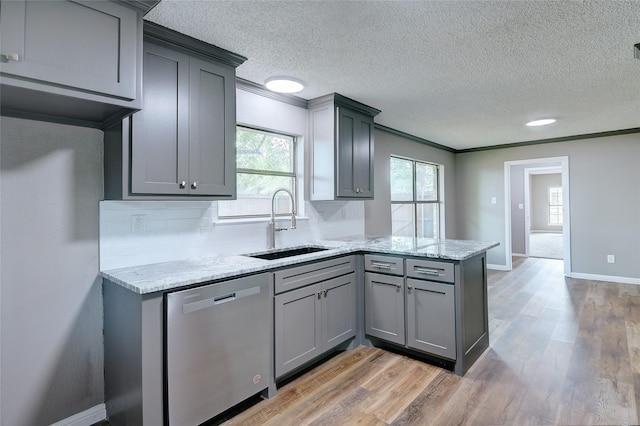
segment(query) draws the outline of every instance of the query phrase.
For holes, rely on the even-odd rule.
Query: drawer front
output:
[[[277,294],[329,279],[344,275],[355,271],[355,260],[354,256],[347,256],[339,258],[324,261],[320,261],[310,264],[291,268],[275,272],[274,275],[275,294]]]
[[[365,266],[365,270],[375,272],[400,276],[404,275],[404,265],[403,258],[389,256],[365,254],[364,258]]]
[[[454,283],[454,264],[446,262],[411,259],[407,259],[406,262],[407,276],[419,279],[444,282]]]

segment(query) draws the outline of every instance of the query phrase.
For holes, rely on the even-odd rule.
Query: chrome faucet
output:
[[[296,229],[296,210],[294,198],[292,194],[289,190],[283,188],[275,191],[272,196],[272,202],[271,219],[269,225],[269,248],[275,248],[275,232],[280,231],[291,229]],[[276,227],[275,218],[275,203],[276,195],[282,191],[287,193],[291,199],[292,204],[291,219],[291,228],[280,228]]]

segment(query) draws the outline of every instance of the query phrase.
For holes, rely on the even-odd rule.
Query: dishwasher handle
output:
[[[232,302],[239,299],[257,294],[259,294],[261,290],[259,286],[255,286],[247,289],[239,290],[235,292],[202,300],[195,302],[187,303],[182,306],[182,310],[183,314],[187,314],[216,306],[222,304]]]

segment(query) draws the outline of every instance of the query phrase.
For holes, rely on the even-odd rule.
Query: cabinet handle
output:
[[[326,298],[328,294],[328,291],[330,290],[324,290],[324,297]]]
[[[400,289],[402,288],[402,284],[395,284],[386,282],[376,281],[372,281],[372,283],[380,284],[385,285],[394,286],[398,288],[396,289]]]
[[[180,190],[181,189],[185,189],[186,187],[186,183],[185,181],[181,181],[179,185]]]
[[[415,267],[415,271],[420,274],[431,275],[439,276],[439,270],[433,269],[427,269]]]
[[[390,270],[391,268],[391,264],[375,262],[372,262],[371,265],[373,267],[381,269]]]
[[[5,56],[7,61],[19,61],[20,56],[19,53],[15,52],[9,52],[5,54]]]
[[[322,291],[318,291],[317,294],[318,299],[321,299],[322,295]]]
[[[408,285],[407,288],[408,292],[412,292],[410,291],[414,288],[410,285]]]
[[[195,181],[191,184],[191,188],[193,189],[197,189],[197,182]]]

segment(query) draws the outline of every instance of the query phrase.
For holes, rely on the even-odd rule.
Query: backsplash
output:
[[[182,259],[246,253],[267,250],[267,221],[255,221],[217,222],[217,202],[203,201],[100,201],[100,269],[105,270]],[[321,202],[304,202],[304,218],[297,220],[297,229],[278,232],[276,236],[276,247],[300,244],[313,240],[364,236],[364,201],[325,201]],[[284,227],[288,226],[288,218],[277,219]]]

